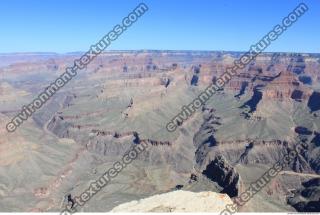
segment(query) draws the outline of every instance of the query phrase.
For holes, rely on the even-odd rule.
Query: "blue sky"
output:
[[[293,0],[270,0],[266,1],[240,0],[144,0],[149,8],[148,12],[117,39],[108,49],[113,50],[151,49],[180,50],[216,50],[245,51],[262,37],[278,23],[301,2]],[[88,50],[91,44],[95,43],[118,23],[142,1],[132,0],[41,0],[0,0],[0,7],[0,52],[59,52],[59,53]],[[276,41],[266,51],[299,52],[320,52],[320,0],[308,0],[303,2],[308,5],[309,11],[302,17]]]

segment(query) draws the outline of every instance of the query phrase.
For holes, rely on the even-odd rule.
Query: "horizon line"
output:
[[[112,50],[106,50],[100,53],[117,52],[222,52],[245,53],[249,51],[224,50],[214,50],[194,49],[127,49],[129,50],[123,49],[116,49]],[[82,54],[88,52],[86,51],[75,51],[65,52],[45,51],[22,51],[20,52],[0,52],[0,56],[5,55],[63,55]],[[265,52],[261,52],[261,54],[275,53],[292,54],[320,54],[320,52],[307,52],[287,51],[267,51]]]

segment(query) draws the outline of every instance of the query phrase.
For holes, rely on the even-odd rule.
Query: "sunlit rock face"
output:
[[[111,212],[219,212],[223,211],[228,204],[232,204],[231,200],[228,196],[224,194],[220,194],[212,192],[201,192],[197,193],[186,191],[173,191],[173,192],[156,195],[148,198],[130,202],[122,204],[112,209]]]

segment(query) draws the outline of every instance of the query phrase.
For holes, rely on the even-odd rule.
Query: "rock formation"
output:
[[[288,198],[288,203],[293,207],[299,212],[319,212],[320,210],[320,178],[316,178],[309,180],[302,183],[302,188],[297,190],[293,191],[293,196]]]
[[[186,191],[179,190],[168,193],[161,194],[149,197],[150,198],[143,199],[122,204],[112,209],[111,212],[149,212],[163,212],[161,213],[174,212],[184,213],[187,212],[193,212],[197,213],[202,212],[219,212],[223,211],[228,204],[232,204],[231,199],[227,195],[223,194],[218,194],[210,191],[197,193]]]

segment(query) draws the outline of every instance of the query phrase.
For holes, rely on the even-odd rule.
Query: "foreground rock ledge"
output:
[[[122,204],[112,209],[111,212],[220,212],[225,209],[226,204],[232,204],[230,197],[225,194],[220,194],[213,192],[208,191],[206,192],[198,192],[198,193],[187,191],[181,191],[181,190],[153,196],[143,199]]]

